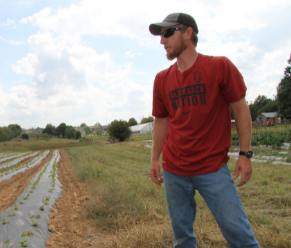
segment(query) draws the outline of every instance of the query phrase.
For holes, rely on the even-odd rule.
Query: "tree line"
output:
[[[19,136],[20,135],[22,131],[20,126],[17,124],[11,124],[7,126],[9,127],[0,127],[0,142],[3,142],[8,141]]]
[[[257,116],[261,113],[264,112],[277,112],[277,113],[285,118],[287,117],[291,117],[291,57],[290,55],[290,59],[287,61],[289,65],[285,68],[284,72],[284,76],[281,80],[277,87],[277,93],[274,97],[274,99],[270,99],[268,98],[264,95],[259,95],[255,100],[253,103],[249,104],[251,114],[252,118],[252,121],[255,121]]]
[[[47,124],[45,128],[42,132],[43,133],[45,133],[49,135],[59,137],[71,139],[80,139],[81,137],[81,133],[78,131],[72,126],[68,125],[68,127],[65,123],[61,123],[58,127],[56,127],[51,124]]]

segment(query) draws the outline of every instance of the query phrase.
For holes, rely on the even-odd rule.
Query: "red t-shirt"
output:
[[[176,63],[156,75],[153,92],[153,108],[152,115],[158,118],[163,118],[168,117],[169,121],[169,130],[163,146],[163,169],[169,172],[180,175],[190,176],[206,174],[218,171],[229,159],[227,154],[231,145],[231,120],[230,107],[229,103],[235,102],[245,97],[246,87],[243,78],[238,70],[228,58],[224,57],[216,57],[203,55],[199,53],[196,62],[187,70],[183,72],[178,71]]]

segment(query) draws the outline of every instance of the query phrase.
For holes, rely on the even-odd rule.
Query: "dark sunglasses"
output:
[[[175,28],[171,28],[167,29],[161,33],[161,37],[164,36],[166,38],[168,38],[173,35],[176,30],[182,30],[182,28],[177,27]]]

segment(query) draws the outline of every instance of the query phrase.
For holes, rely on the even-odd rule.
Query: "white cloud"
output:
[[[64,120],[70,124],[78,125],[85,120],[78,116],[86,115],[87,118],[92,115],[92,123],[96,123],[96,116],[102,116],[103,118],[100,122],[105,122],[104,117],[112,115],[116,109],[127,109],[131,106],[144,105],[139,109],[138,113],[149,104],[147,88],[138,84],[131,80],[126,79],[132,68],[132,64],[125,64],[121,66],[115,65],[111,59],[109,51],[99,54],[92,48],[82,45],[80,37],[59,35],[55,37],[48,31],[41,31],[29,37],[28,42],[34,52],[18,60],[12,68],[16,73],[29,75],[32,79],[33,87],[23,86],[13,87],[9,93],[6,106],[14,113],[18,113],[22,110],[23,123],[26,116],[30,116],[30,120],[38,119],[38,124],[44,126],[48,123],[54,123],[57,125]],[[118,111],[119,113],[114,118],[118,116],[123,119],[126,118],[122,111]],[[132,95],[137,95],[141,97],[133,103]],[[23,101],[23,95],[27,96],[26,101]]]
[[[15,20],[13,20],[7,19],[6,22],[0,23],[0,27],[2,27],[9,26],[15,24]]]
[[[2,40],[11,44],[16,45],[20,45],[24,43],[19,41],[8,40],[0,36],[0,40]]]
[[[30,75],[33,85],[29,87],[21,85],[5,93],[0,89],[0,120],[11,120],[12,113],[23,114],[23,121],[27,124],[26,115],[44,127],[49,121],[57,125],[62,121],[66,121],[70,124],[79,125],[85,118],[93,123],[98,121],[104,124],[106,116],[110,122],[114,119],[126,119],[137,116],[146,116],[151,113],[152,88],[151,73],[169,67],[173,62],[157,57],[155,51],[162,48],[159,43],[159,37],[149,35],[148,27],[150,23],[162,21],[170,12],[184,12],[193,15],[199,26],[199,36],[198,51],[209,55],[223,55],[230,58],[242,73],[248,88],[247,99],[252,101],[259,94],[264,94],[270,97],[274,94],[277,85],[285,67],[290,51],[288,45],[291,41],[290,35],[282,31],[286,37],[280,40],[281,32],[273,36],[274,22],[279,28],[282,23],[286,23],[286,19],[276,17],[276,11],[282,12],[291,7],[291,3],[282,0],[274,1],[269,0],[245,1],[222,0],[218,1],[209,0],[203,1],[177,0],[140,2],[131,0],[119,1],[104,1],[86,0],[77,5],[72,4],[67,8],[55,9],[48,7],[19,21],[24,29],[32,25],[39,30],[27,39],[31,49],[26,56],[19,58],[12,67],[14,73]],[[97,43],[104,38],[112,40],[112,50],[107,50]],[[12,27],[16,22],[9,19],[0,25]],[[123,61],[123,57],[135,58],[133,65]],[[158,68],[152,66],[153,60],[161,61]],[[97,39],[93,46],[88,37]],[[12,40],[0,39],[13,44]]]
[[[141,52],[137,53],[135,53],[132,51],[129,51],[125,52],[125,54],[126,56],[134,58],[138,55],[142,55],[142,53]]]
[[[40,27],[42,23],[42,20],[49,17],[51,13],[51,8],[47,7],[45,8],[38,13],[35,14],[26,18],[22,18],[20,21],[21,24],[26,24],[28,22],[32,22],[36,21],[36,25],[37,23]]]

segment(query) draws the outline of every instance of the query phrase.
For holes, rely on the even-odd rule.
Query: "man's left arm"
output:
[[[249,108],[244,97],[242,99],[236,102],[230,104],[232,110],[235,118],[235,121],[240,143],[240,151],[246,151],[251,150],[251,146],[252,126],[251,117]],[[241,172],[241,180],[238,185],[239,187],[243,185],[250,179],[252,172],[252,168],[251,159],[243,155],[239,155],[239,157],[236,163],[235,171],[233,179],[239,178],[238,177]]]

